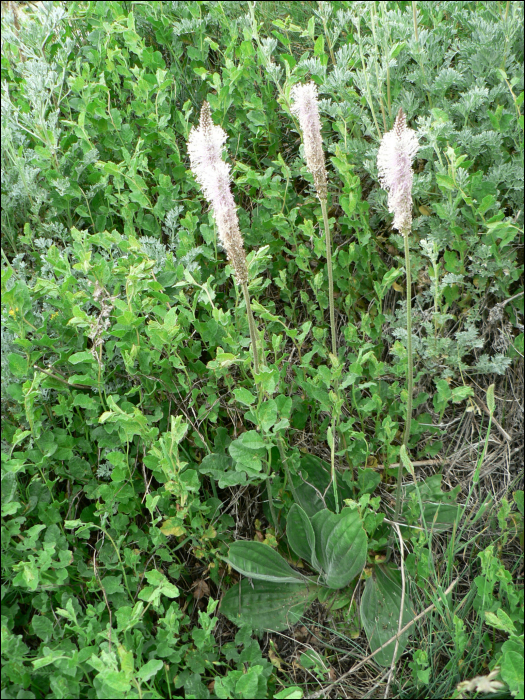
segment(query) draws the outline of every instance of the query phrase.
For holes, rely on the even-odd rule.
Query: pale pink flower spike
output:
[[[247,282],[248,276],[244,246],[239,226],[235,202],[230,187],[230,165],[222,160],[222,150],[228,136],[221,127],[213,124],[209,104],[204,102],[201,111],[199,127],[191,129],[188,140],[188,151],[192,171],[203,192],[206,199],[211,205],[218,230],[219,239],[225,250],[228,258],[235,271],[238,282],[242,284]]]
[[[393,227],[404,235],[408,235],[412,221],[412,189],[413,177],[412,164],[419,147],[419,143],[415,131],[406,127],[406,119],[402,109],[400,109],[395,121],[393,129],[389,132],[385,133],[382,139],[377,158],[378,171],[381,187],[388,191],[388,209],[394,216]]]
[[[303,85],[299,84],[294,86],[291,91],[293,102],[291,110],[298,118],[303,137],[305,157],[308,170],[312,173],[318,197],[322,202],[327,200],[327,179],[321,133],[321,125],[318,106],[318,98],[317,87],[313,81]]]

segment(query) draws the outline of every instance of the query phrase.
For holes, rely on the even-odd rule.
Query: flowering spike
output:
[[[303,135],[304,148],[307,167],[313,176],[316,189],[319,200],[327,202],[327,178],[321,134],[321,125],[319,116],[317,87],[313,81],[303,85],[295,85],[290,92],[293,102],[291,109],[292,113],[297,115]]]
[[[222,160],[222,152],[227,136],[222,128],[213,124],[209,104],[204,102],[201,111],[199,126],[191,129],[188,141],[188,152],[190,159],[191,169],[203,191],[205,197],[211,205],[218,229],[219,239],[226,251],[227,256],[235,271],[238,282],[242,284],[248,282],[248,276],[244,246],[239,226],[235,203],[230,186],[230,165]]]
[[[406,127],[406,118],[402,109],[400,108],[392,130],[384,134],[378,153],[377,160],[379,179],[382,188],[388,191],[388,209],[394,216],[393,227],[404,235],[408,235],[412,221],[412,184],[413,180],[412,163],[419,148],[419,144],[415,131]]]

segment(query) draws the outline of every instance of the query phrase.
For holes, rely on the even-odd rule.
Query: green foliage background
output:
[[[409,444],[415,459],[447,456],[447,423],[475,405],[470,397],[495,381],[501,394],[523,373],[523,9],[519,2],[417,2],[417,36],[411,2],[256,3],[220,2],[98,2],[2,4],[2,698],[127,697],[301,697],[313,677],[327,682],[326,664],[337,664],[338,655],[300,659],[309,674],[296,678],[270,647],[218,618],[217,600],[238,579],[223,561],[233,540],[259,536],[276,548],[293,498],[283,461],[297,482],[310,454],[325,459],[335,382],[343,392],[338,453],[342,494],[360,505],[373,556],[384,552],[383,505],[399,454],[407,398],[402,238],[391,230],[385,194],[377,185],[376,155],[380,139],[401,105],[421,142],[414,175],[414,222],[410,245],[414,284],[415,415]],[[519,696],[523,595],[515,576],[520,560],[511,546],[520,529],[519,495],[502,501],[478,521],[476,534],[489,530],[463,555],[478,585],[449,607],[433,640],[420,628],[402,666],[398,697],[450,697],[457,684],[501,664],[503,643],[510,644],[502,674],[505,689]],[[250,266],[250,290],[266,364],[254,386],[244,302],[218,242],[214,221],[189,170],[186,142],[204,99],[227,134],[233,189]],[[328,290],[319,204],[301,154],[300,133],[289,111],[291,85],[312,78],[318,85],[329,180],[329,200],[340,355],[337,363],[329,358]],[[413,538],[407,567],[414,580],[428,578],[432,546]],[[430,570],[447,585],[458,572],[455,548],[449,560]],[[338,634],[355,649],[360,626],[347,615]],[[515,461],[507,491],[520,485]],[[523,423],[506,426],[515,438]],[[444,496],[433,481],[432,499]]]

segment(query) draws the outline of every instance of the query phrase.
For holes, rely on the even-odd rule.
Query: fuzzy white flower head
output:
[[[295,85],[292,89],[291,94],[293,102],[291,109],[292,113],[298,117],[303,136],[304,149],[307,167],[312,174],[319,199],[326,201],[327,195],[327,180],[321,134],[321,125],[319,113],[317,87],[313,81],[308,83]]]
[[[191,168],[198,182],[205,191],[205,195],[209,202],[212,203],[217,189],[212,182],[215,178],[211,176],[210,172],[217,168],[218,164],[222,162],[227,170],[226,177],[229,178],[229,166],[222,159],[222,151],[228,136],[221,127],[213,125],[209,104],[204,102],[201,111],[199,126],[191,129],[188,140],[188,153],[190,158]]]
[[[406,127],[406,119],[402,109],[400,109],[392,130],[384,134],[378,153],[377,160],[379,179],[381,185],[388,193],[388,209],[394,216],[393,227],[404,235],[408,235],[412,221],[412,187],[413,179],[412,164],[419,147],[419,143],[414,130]]]
[[[210,204],[218,227],[219,238],[236,273],[237,278],[240,283],[246,282],[248,277],[244,247],[239,227],[235,203],[230,186],[230,165],[222,160],[222,152],[227,136],[222,128],[213,124],[208,103],[204,102],[201,111],[199,126],[191,129],[188,141],[188,152],[190,159],[191,169],[203,191],[205,197]]]

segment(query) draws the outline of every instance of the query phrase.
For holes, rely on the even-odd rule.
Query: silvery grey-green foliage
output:
[[[102,479],[107,480],[109,479],[114,468],[112,464],[107,461],[100,463],[97,469],[97,476]]]
[[[168,211],[166,214],[163,226],[165,232],[168,237],[170,246],[173,250],[176,244],[177,231],[180,225],[180,215],[183,210],[183,206],[177,205]]]
[[[304,69],[311,75],[315,75],[324,80],[327,70],[326,66],[322,65],[321,61],[316,57],[306,57],[301,59],[298,63],[298,67]]]
[[[156,273],[165,268],[166,260],[166,246],[156,238],[150,237],[141,237],[140,243],[148,257],[153,260],[155,260],[155,265],[152,272]]]
[[[511,363],[511,359],[503,353],[495,353],[492,357],[487,354],[481,355],[474,366],[474,372],[481,374],[490,374],[492,373],[500,375],[504,375]]]
[[[180,21],[173,24],[173,35],[178,38],[181,35],[186,34],[190,34],[194,32],[198,29],[205,29],[206,25],[206,21],[200,18],[196,18],[188,19],[185,18]]]

